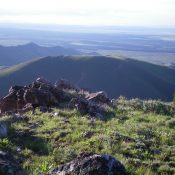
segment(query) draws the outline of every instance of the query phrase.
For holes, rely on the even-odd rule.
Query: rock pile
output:
[[[1,99],[0,102],[0,107],[1,113],[10,112],[24,111],[27,109],[32,109],[34,114],[34,112],[36,107],[40,107],[40,109],[45,109],[41,111],[47,111],[51,106],[55,107],[59,106],[63,102],[67,104],[67,107],[74,108],[85,114],[89,114],[92,116],[100,118],[105,114],[105,110],[102,106],[102,104],[109,104],[110,100],[105,93],[105,92],[102,91],[94,93],[90,93],[89,91],[85,91],[74,85],[67,80],[62,79],[58,81],[54,84],[43,78],[37,78],[35,81],[28,85],[24,86],[14,86],[9,89],[9,91],[8,95]],[[71,93],[74,92],[74,95]]]
[[[41,78],[39,78],[31,84],[27,86],[14,86],[9,89],[9,94],[2,99],[1,98],[0,105],[1,113],[8,112],[16,112],[16,111],[24,108],[27,104],[31,104],[34,110],[36,107],[43,106],[47,106],[47,107],[58,104],[58,99],[60,95],[60,92],[53,86],[48,82],[45,80]]]
[[[49,175],[126,175],[125,169],[122,163],[117,160],[111,156],[107,155],[91,154],[83,154],[85,155],[81,155],[77,158],[69,163],[62,165],[55,169],[50,172]]]

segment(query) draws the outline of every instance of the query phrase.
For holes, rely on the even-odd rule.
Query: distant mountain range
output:
[[[58,46],[54,47],[46,47],[40,46],[34,43],[29,43],[25,45],[13,46],[7,46],[9,47],[4,46],[0,46],[0,67],[1,65],[5,66],[9,66],[13,65],[26,61],[30,60],[34,58],[50,56],[69,55],[81,55],[81,52],[77,51],[73,49],[69,49]]]
[[[43,76],[51,81],[55,81],[60,78],[64,78],[70,80],[75,84],[81,87],[90,89],[94,91],[103,90],[107,92],[110,97],[117,97],[123,95],[129,98],[133,98],[138,97],[138,98],[147,99],[152,98],[157,99],[168,100],[166,101],[172,100],[173,93],[175,93],[175,71],[167,67],[159,66],[144,62],[130,59],[119,59],[110,57],[100,56],[60,56],[56,57],[47,57],[34,60],[10,67],[0,71],[0,95],[2,96],[6,94],[10,86],[15,85],[24,85],[29,83],[38,77]]]

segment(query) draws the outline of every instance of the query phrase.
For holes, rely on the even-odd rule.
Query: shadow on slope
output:
[[[0,72],[0,94],[1,96],[6,94],[9,87],[16,84],[20,85],[24,85],[29,83],[38,77],[43,76],[51,81],[55,81],[61,78],[69,79],[71,81],[75,84],[83,88],[91,89],[94,91],[99,90],[103,90],[107,92],[110,97],[117,97],[123,95],[129,98],[134,98],[138,97],[143,99],[148,98],[152,98],[166,100],[171,100],[172,96],[175,91],[175,71],[168,68],[147,63],[130,59],[117,59],[109,57],[97,56],[87,57],[89,56],[60,56],[58,57],[48,57],[21,64],[5,70]]]

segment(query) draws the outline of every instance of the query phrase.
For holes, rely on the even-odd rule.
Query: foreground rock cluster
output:
[[[28,85],[24,86],[14,86],[9,89],[9,93],[3,98],[0,101],[0,106],[1,114],[10,114],[16,121],[20,117],[22,117],[21,113],[31,110],[35,113],[35,108],[38,107],[42,112],[49,111],[51,107],[61,107],[65,108],[76,109],[80,111],[80,113],[89,115],[103,120],[106,112],[107,112],[105,106],[111,105],[111,101],[103,91],[91,93],[73,85],[69,81],[61,79],[54,84],[42,78],[37,78],[35,81]],[[47,175],[57,175],[55,174],[64,175],[125,175],[125,169],[121,162],[109,155],[105,155],[86,153],[82,153],[77,158],[66,164],[64,164],[50,171]],[[0,175],[24,175],[26,174],[20,165],[20,162],[7,152],[0,151]],[[5,123],[0,123],[0,139],[7,138],[8,136],[8,125]]]
[[[21,112],[32,109],[34,114],[36,106],[40,108],[43,112],[49,110],[50,107],[57,107],[64,103],[64,107],[72,108],[76,108],[78,110],[82,113],[91,115],[96,117],[102,119],[105,112],[105,108],[104,110],[103,104],[110,105],[110,100],[104,92],[102,91],[95,93],[91,93],[77,87],[66,80],[62,79],[53,84],[43,78],[37,78],[35,81],[28,85],[24,86],[14,86],[9,89],[9,93],[3,98],[0,101],[0,106],[1,114],[9,112]]]

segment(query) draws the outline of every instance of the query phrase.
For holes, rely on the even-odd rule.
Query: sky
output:
[[[175,27],[175,0],[0,0],[0,23],[9,23],[46,24],[79,25],[92,25],[115,26],[131,26],[166,27]]]

